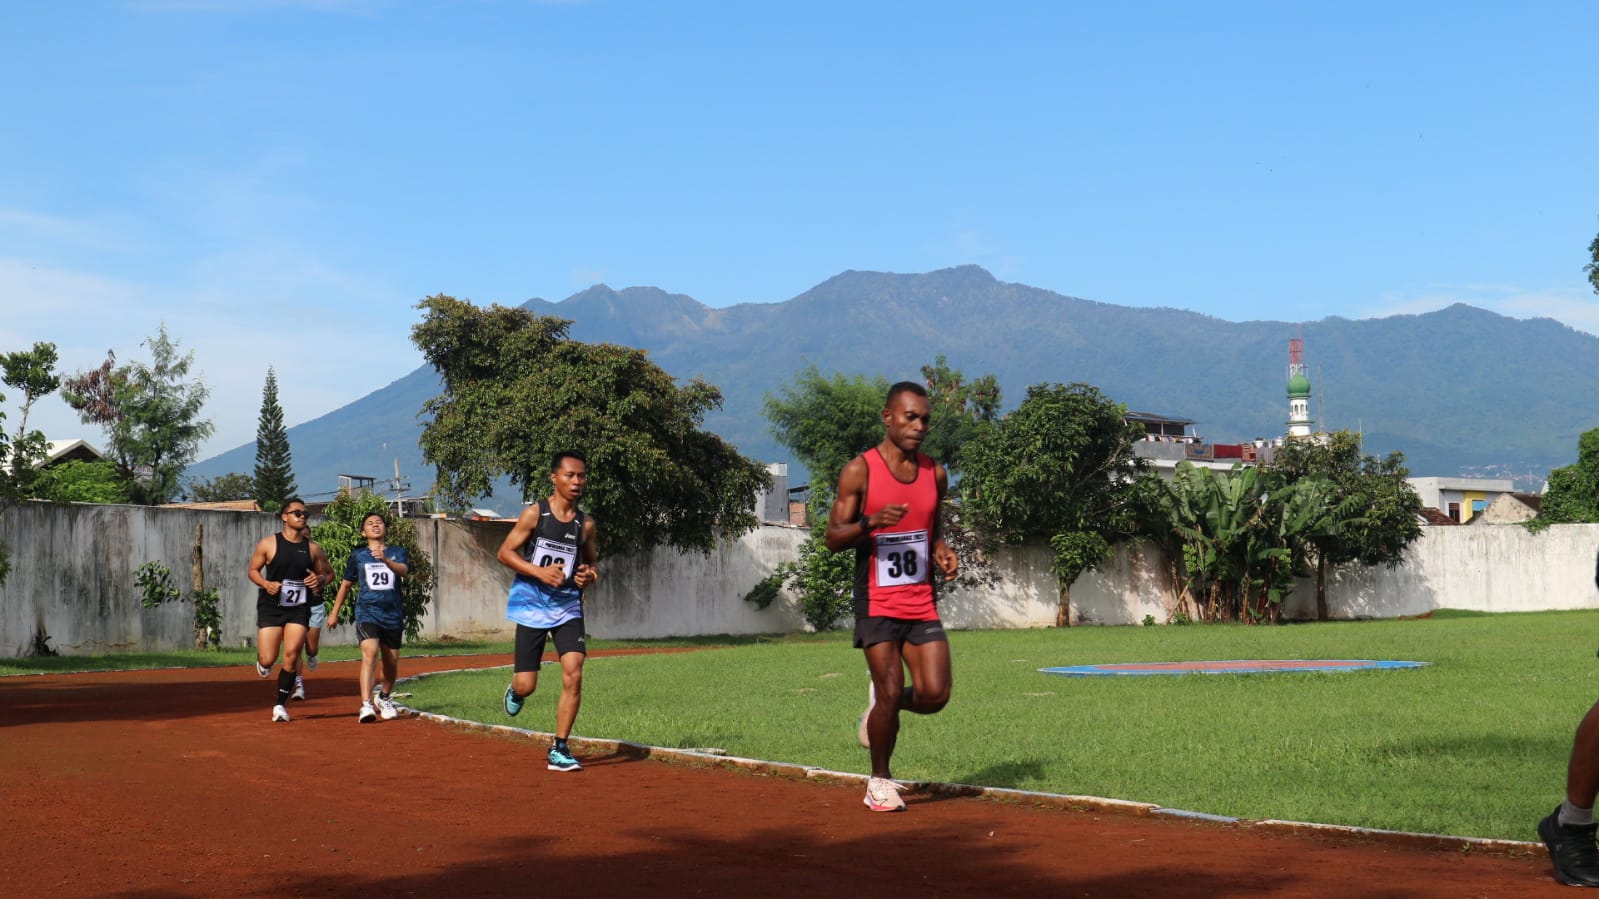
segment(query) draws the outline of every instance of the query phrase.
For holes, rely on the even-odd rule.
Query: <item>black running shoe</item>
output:
[[[1558,880],[1567,885],[1599,888],[1599,846],[1596,842],[1599,824],[1580,826],[1565,826],[1558,822],[1559,806],[1538,824],[1538,833],[1547,850]]]

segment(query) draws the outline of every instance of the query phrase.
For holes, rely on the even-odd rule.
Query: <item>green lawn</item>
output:
[[[1444,613],[1429,619],[1262,627],[1210,626],[971,632],[951,633],[955,689],[950,706],[936,717],[905,716],[894,769],[897,777],[1112,797],[1245,818],[1277,818],[1468,836],[1534,840],[1534,824],[1559,801],[1573,729],[1599,692],[1599,617],[1589,611],[1486,616]],[[864,662],[842,634],[681,654],[596,658],[586,667],[585,704],[575,733],[671,747],[716,748],[737,755],[864,773],[870,765],[853,732],[867,692]],[[1114,662],[1266,658],[1373,658],[1430,661],[1419,670],[1117,678],[1063,678],[1037,672],[1043,666]],[[550,731],[559,673],[548,665],[539,690],[516,720],[499,708],[508,669],[434,676],[411,684],[413,707],[479,721]]]

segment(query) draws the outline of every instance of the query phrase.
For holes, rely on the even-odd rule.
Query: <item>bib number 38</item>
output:
[[[928,532],[923,530],[908,532],[875,534],[874,558],[877,586],[894,586],[924,583],[927,579]]]

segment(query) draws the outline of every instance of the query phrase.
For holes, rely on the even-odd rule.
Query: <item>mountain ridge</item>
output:
[[[569,319],[572,339],[637,346],[679,380],[699,376],[723,389],[724,407],[708,415],[704,424],[759,460],[784,462],[788,454],[770,437],[760,404],[810,363],[823,371],[911,379],[940,352],[969,376],[993,373],[1003,387],[1005,408],[1013,408],[1031,383],[1087,381],[1130,408],[1195,419],[1202,437],[1217,443],[1281,435],[1285,422],[1288,338],[1303,335],[1314,416],[1332,428],[1362,429],[1370,452],[1404,451],[1415,474],[1458,474],[1490,466],[1531,476],[1574,459],[1577,435],[1594,425],[1599,376],[1579,363],[1599,352],[1599,339],[1547,318],[1516,320],[1460,302],[1431,312],[1362,320],[1330,316],[1315,322],[1231,321],[1177,307],[1125,307],[999,280],[979,266],[907,274],[846,270],[785,301],[710,308],[692,297],[649,286],[614,289],[600,283],[557,302],[532,297],[521,305],[534,313]],[[387,473],[394,458],[420,491],[433,479],[416,445],[421,404],[439,391],[437,376],[425,366],[326,415],[288,429],[298,481],[310,496],[334,487],[333,477],[361,467]],[[190,476],[207,477],[253,467],[253,441],[191,466]]]

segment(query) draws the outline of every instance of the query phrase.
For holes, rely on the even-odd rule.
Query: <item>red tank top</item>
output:
[[[910,508],[898,523],[872,532],[868,544],[857,549],[855,588],[855,609],[857,617],[882,616],[913,620],[937,619],[931,575],[933,565],[931,553],[938,494],[934,461],[918,451],[916,475],[911,483],[903,483],[895,477],[875,447],[862,455],[869,469],[863,515],[870,515],[891,504],[906,504]]]

